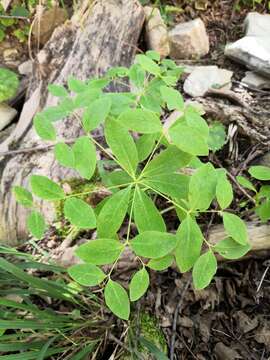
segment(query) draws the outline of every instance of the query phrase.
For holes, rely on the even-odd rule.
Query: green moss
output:
[[[162,352],[167,355],[168,351],[165,337],[162,331],[159,326],[157,319],[153,316],[147,313],[141,313],[139,322],[140,330],[139,332],[140,336],[144,338],[153,344]],[[134,342],[133,338],[137,331],[137,320],[133,318],[131,325],[131,331],[128,336],[130,337],[126,341],[128,346]],[[143,346],[139,342],[138,347],[138,351],[144,355],[146,360],[152,360],[153,358],[147,348]],[[121,360],[133,360],[132,354],[126,353],[121,357]]]
[[[157,346],[160,350],[166,354],[167,354],[167,345],[165,337],[162,331],[159,326],[158,322],[156,318],[147,313],[142,313],[140,318],[141,332],[140,331],[141,336],[145,338]],[[143,351],[146,351],[145,347],[142,347]]]

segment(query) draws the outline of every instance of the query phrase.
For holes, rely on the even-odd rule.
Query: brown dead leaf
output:
[[[266,325],[265,325],[257,331],[255,336],[255,340],[259,343],[265,345],[269,350],[270,348],[270,327]]]
[[[179,316],[178,321],[178,325],[186,328],[192,328],[194,325],[193,321],[188,317],[186,316]]]
[[[217,343],[214,349],[214,352],[219,360],[229,360],[242,359],[242,356],[240,355],[234,350],[220,342],[218,343]]]
[[[64,23],[67,19],[67,13],[65,10],[58,7],[53,7],[53,8],[46,10],[40,17],[36,17],[34,21],[33,28],[33,32],[32,30],[33,36],[37,39],[39,39],[39,42],[43,45],[49,40],[55,28]]]
[[[245,312],[240,310],[240,311],[237,312],[234,317],[236,318],[240,328],[241,332],[246,333],[253,330],[254,329],[258,326],[259,322],[258,323],[258,318],[251,319]]]

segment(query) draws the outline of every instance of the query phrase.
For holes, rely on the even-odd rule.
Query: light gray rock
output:
[[[150,6],[144,6],[144,10],[146,18],[145,29],[145,36],[148,49],[153,50],[158,52],[162,58],[168,56],[170,51],[167,26],[161,16],[160,12],[158,8],[154,8]]]
[[[31,75],[33,69],[33,65],[31,60],[29,60],[24,62],[19,65],[18,70],[21,75]]]
[[[13,108],[5,104],[1,103],[0,104],[0,130],[4,129],[6,126],[10,124],[15,117],[17,113],[17,111]]]
[[[184,83],[184,92],[193,97],[204,96],[207,91],[212,88],[226,89],[227,90],[231,88],[231,79],[233,72],[224,69],[220,69],[216,66],[197,66],[191,73],[187,78]]]
[[[201,19],[197,18],[197,19],[187,22],[178,24],[169,32],[170,52],[170,56],[174,59],[182,59],[199,58],[205,55],[209,52],[209,40],[204,23]]]
[[[241,80],[241,84],[242,83],[256,89],[270,89],[270,79],[262,76],[256,73],[251,71],[247,71],[244,78]]]
[[[225,55],[230,58],[241,63],[245,64],[248,68],[268,77],[270,77],[270,42],[269,38],[270,30],[270,15],[263,15],[256,13],[249,13],[245,19],[246,31],[246,36],[239,40],[231,44],[227,44],[225,48]]]
[[[245,35],[248,36],[264,37],[268,35],[270,32],[270,14],[260,14],[256,12],[250,12],[246,17],[244,22],[245,28]]]

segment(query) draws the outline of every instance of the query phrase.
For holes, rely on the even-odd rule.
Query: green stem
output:
[[[148,165],[152,159],[154,154],[155,153],[157,149],[160,144],[161,141],[164,136],[164,134],[162,133],[156,144],[151,153],[148,159],[146,164],[143,169],[138,179],[138,181],[143,177],[145,170],[146,170]]]
[[[192,212],[189,210],[187,210],[177,203],[171,199],[166,196],[162,193],[148,185],[143,183],[142,181],[142,185],[143,185],[148,188],[152,190],[154,192],[158,194],[162,197],[164,198],[175,206],[179,208],[181,210],[185,212],[187,214]]]
[[[101,188],[95,187],[94,189],[89,191],[68,195],[63,199],[66,199],[72,197],[86,195],[93,193],[100,189]],[[116,185],[110,187],[106,187],[105,186],[106,190],[110,190],[121,187],[125,187],[130,185],[134,185],[134,182],[129,182],[131,183],[128,183]]]
[[[99,147],[104,153],[114,161],[120,166],[120,168],[124,169],[127,174],[134,180],[135,180],[135,175],[130,173],[113,155],[109,152],[100,144],[93,138],[91,136],[91,139],[95,145]]]
[[[129,243],[129,239],[131,226],[133,210],[134,206],[135,199],[135,195],[137,187],[137,185],[135,185],[134,193],[133,195],[130,212],[129,220],[128,224],[127,235],[126,242],[124,244],[125,247],[123,249],[116,260],[115,261],[112,266],[109,273],[108,272],[107,278],[110,279],[111,274],[113,271],[122,254],[125,249],[125,248]]]

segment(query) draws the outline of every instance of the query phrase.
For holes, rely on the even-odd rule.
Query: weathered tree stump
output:
[[[44,145],[44,141],[39,139],[32,126],[32,119],[36,112],[48,106],[55,105],[57,100],[46,91],[48,83],[65,84],[70,75],[82,80],[101,75],[109,68],[115,66],[129,66],[133,59],[137,43],[144,21],[144,13],[142,7],[137,0],[98,0],[92,2],[88,0],[81,5],[79,10],[70,21],[56,29],[52,37],[38,55],[28,94],[28,99],[24,106],[19,122],[14,132],[0,147],[0,152],[13,148],[26,148]],[[13,246],[19,239],[25,239],[27,235],[26,222],[27,210],[17,204],[11,191],[12,186],[17,185],[28,187],[28,179],[31,174],[39,174],[47,176],[56,181],[79,176],[71,170],[60,167],[54,158],[52,148],[45,152],[19,154],[14,157],[1,159],[0,225],[0,241]],[[56,124],[59,138],[70,139],[79,136],[81,127],[75,117],[71,116]],[[41,201],[38,204],[42,213],[46,216],[47,220],[52,220],[54,216],[54,210],[52,205]]]

